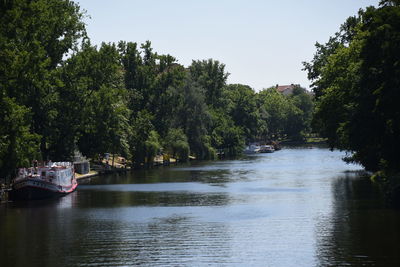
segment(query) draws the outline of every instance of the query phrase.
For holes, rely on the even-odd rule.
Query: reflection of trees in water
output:
[[[246,175],[250,172],[249,170],[233,169],[224,168],[212,169],[206,169],[201,167],[199,168],[177,168],[165,169],[167,168],[153,170],[141,171],[137,173],[134,172],[130,174],[132,178],[131,178],[129,182],[142,183],[152,183],[175,182],[197,182],[215,184],[224,184],[229,182],[233,182],[239,180],[243,180],[247,179]]]
[[[180,265],[188,263],[206,262],[211,259],[216,262],[219,258],[224,259],[229,258],[230,249],[229,244],[230,235],[223,223],[200,222],[181,214],[177,215],[174,210],[178,206],[225,205],[229,200],[226,194],[182,194],[167,192],[114,192],[78,191],[74,198],[72,194],[65,198],[50,201],[22,203],[1,210],[0,233],[2,240],[0,244],[0,266],[71,266],[93,264],[98,266],[111,265],[154,264],[166,265],[173,263]],[[145,213],[152,207],[147,207],[152,205],[156,209],[154,218]],[[76,197],[80,207],[68,208],[66,203],[74,203]],[[140,219],[140,215],[147,215],[147,219]],[[164,212],[167,208],[167,213],[158,214],[158,211]],[[180,214],[180,208],[175,211]],[[111,207],[109,203],[115,203]],[[129,206],[135,206],[132,210]],[[136,206],[140,211],[136,212]],[[127,209],[117,209],[127,207]]]
[[[384,208],[384,204],[381,193],[377,185],[372,184],[368,178],[350,174],[348,174],[344,177],[339,177],[332,183],[333,209],[333,213],[321,218],[317,225],[317,255],[320,262],[320,266],[400,266],[400,256],[398,253],[398,245],[400,241],[400,230],[399,232],[400,215],[397,211]]]
[[[110,263],[126,265],[187,265],[203,263],[207,264],[207,260],[212,260],[215,264],[220,259],[229,259],[230,247],[230,235],[223,223],[200,222],[182,213],[181,207],[188,207],[183,210],[190,214],[190,207],[202,207],[225,206],[229,204],[231,196],[227,193],[211,191],[191,192],[190,187],[182,187],[189,190],[173,191],[173,187],[165,186],[166,191],[162,191],[163,185],[153,187],[151,184],[172,182],[177,183],[192,182],[209,183],[226,182],[229,176],[230,170],[212,170],[206,171],[202,169],[159,168],[152,170],[142,170],[133,172],[126,175],[109,175],[105,180],[99,179],[92,184],[105,184],[97,188],[87,187],[79,192],[79,207],[93,214],[84,216],[82,223],[88,231],[82,232],[81,243],[82,251],[77,251],[76,256],[82,264],[95,264]],[[123,186],[133,186],[131,191],[117,190],[107,190],[107,184],[119,184]],[[149,184],[148,191],[135,191],[135,184]],[[141,190],[146,190],[146,185],[140,186]],[[155,187],[157,191],[151,191]]]
[[[0,235],[1,239],[0,246],[0,266],[68,266],[68,258],[64,255],[69,255],[73,251],[74,241],[72,234],[76,229],[74,223],[73,208],[76,203],[76,191],[62,198],[17,202],[8,203],[4,210],[5,213],[0,212]]]
[[[199,162],[184,164],[176,166],[162,167],[162,166],[150,169],[133,170],[132,172],[111,174],[93,178],[89,180],[84,181],[84,184],[89,184],[93,185],[98,184],[116,184],[157,183],[180,182],[197,182],[224,185],[223,184],[240,180],[248,180],[248,174],[254,170],[248,168],[246,161],[221,161],[219,162]]]
[[[126,192],[120,191],[86,191],[79,196],[79,203],[80,207],[95,208],[95,207],[102,208],[111,208],[137,206],[222,206],[227,205],[230,201],[230,196],[226,193],[208,193],[176,192],[144,192],[130,191]]]
[[[81,250],[76,250],[72,255],[75,259],[79,259],[79,264],[84,265],[89,264],[99,266],[109,265],[138,266],[188,266],[203,263],[207,263],[207,261],[218,262],[218,259],[225,259],[229,258],[230,249],[229,245],[230,235],[228,230],[225,225],[217,223],[201,223],[194,221],[189,217],[180,216],[175,214],[170,214],[168,216],[146,222],[137,222],[118,220],[87,220],[85,227],[90,230],[83,233],[80,244]]]

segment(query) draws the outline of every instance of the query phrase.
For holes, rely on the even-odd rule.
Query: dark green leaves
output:
[[[312,62],[305,67],[309,72],[309,77],[313,79],[318,99],[314,121],[323,136],[327,137],[330,146],[353,152],[353,160],[362,164],[369,170],[375,171],[382,169],[398,171],[400,164],[398,155],[400,128],[399,90],[400,86],[400,59],[398,51],[400,51],[400,9],[396,1],[381,1],[381,8],[370,7],[360,12],[357,18],[349,18],[341,28],[341,32],[336,35],[335,40],[344,40],[334,47],[335,42],[328,43],[322,48],[332,47],[327,54],[320,53],[321,49],[317,46],[317,55]],[[318,75],[313,74],[316,69]],[[320,62],[324,62],[321,66]]]

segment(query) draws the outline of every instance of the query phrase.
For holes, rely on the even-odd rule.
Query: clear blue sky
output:
[[[225,64],[229,74],[228,83],[240,83],[249,85],[257,91],[278,84],[298,83],[307,88],[310,84],[302,67],[301,61],[310,61],[315,51],[314,45],[316,41],[323,43],[338,30],[347,17],[357,14],[359,9],[372,5],[377,6],[380,0],[222,0],[78,0],[79,4],[91,18],[86,20],[88,34],[94,45],[103,42],[117,42],[121,40],[141,43],[150,40],[155,51],[162,54],[170,54],[178,59],[178,62],[186,66],[190,65],[192,60],[213,58]]]

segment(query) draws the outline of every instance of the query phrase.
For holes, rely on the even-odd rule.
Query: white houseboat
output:
[[[16,200],[23,200],[40,199],[56,197],[65,195],[74,191],[78,185],[75,176],[74,168],[72,162],[49,162],[42,166],[36,166],[29,168],[19,168],[17,176],[13,182],[10,198]]]

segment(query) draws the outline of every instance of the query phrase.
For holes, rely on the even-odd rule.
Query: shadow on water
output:
[[[101,191],[90,191],[90,193],[83,194],[83,190],[79,195],[79,204],[81,208],[107,208],[141,206],[219,206],[226,205],[229,201],[229,195],[225,193],[203,193],[181,192],[123,192],[113,191],[109,192]]]
[[[245,180],[252,171],[251,169],[247,169],[243,168],[251,161],[234,160],[230,161],[208,162],[196,162],[169,167],[159,167],[151,169],[134,170],[134,171],[121,174],[117,173],[99,177],[91,178],[81,184],[88,184],[92,185],[101,184],[133,184],[166,183],[193,182],[220,185],[237,180]]]
[[[210,162],[193,162],[189,164],[93,178],[80,185],[76,192],[60,199],[31,202],[9,203],[0,207],[0,266],[145,266],[286,266],[400,266],[396,248],[400,240],[398,228],[400,217],[398,212],[384,208],[378,188],[359,175],[359,166],[344,164],[340,159],[344,154],[318,148],[308,149],[286,149],[272,154],[254,155],[238,160],[229,160]]]
[[[400,266],[400,256],[399,252],[400,236],[399,228],[400,222],[400,211],[386,208],[382,193],[378,185],[371,182],[368,177],[363,176],[358,173],[347,173],[344,177],[340,177],[335,180],[332,186],[332,194],[333,198],[332,213],[318,220],[317,229],[317,254],[319,261],[319,266]]]
[[[75,230],[72,223],[71,210],[76,205],[77,197],[76,191],[62,198],[51,199],[32,201],[24,201],[10,202],[4,205],[0,206],[0,227],[1,231],[0,254],[0,261],[2,266],[66,266],[65,247],[74,247],[73,242],[70,238],[70,234]]]
[[[193,217],[188,211],[186,216],[179,208],[162,207],[163,203],[167,206],[190,205],[194,207],[198,205],[223,205],[227,200],[224,195],[199,196],[164,193],[130,193],[120,196],[115,192],[103,194],[95,191],[88,194],[82,194],[75,192],[63,198],[31,202],[13,202],[0,207],[0,227],[2,231],[0,246],[0,258],[1,266],[111,266],[144,265],[148,266],[152,262],[160,266],[185,264],[192,265],[196,264],[196,259],[202,258],[202,262],[215,264],[230,257],[229,247],[225,248],[222,244],[229,243],[230,237],[227,225],[220,223],[193,223]]]

